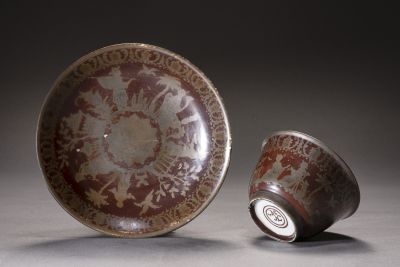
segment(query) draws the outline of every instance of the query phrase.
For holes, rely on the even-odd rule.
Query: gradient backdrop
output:
[[[1,89],[0,175],[0,226],[6,234],[0,245],[0,266],[35,265],[68,264],[94,265],[99,258],[103,264],[119,261],[123,264],[138,263],[142,266],[164,263],[224,265],[270,263],[318,265],[323,259],[334,266],[342,256],[348,264],[400,264],[400,260],[395,254],[400,247],[400,199],[399,194],[400,138],[399,47],[400,39],[398,10],[392,4],[383,2],[291,1],[100,1],[2,1],[0,5]],[[124,42],[142,42],[164,47],[185,57],[202,70],[214,83],[224,100],[232,128],[233,147],[230,167],[223,189],[210,207],[197,219],[167,238],[141,241],[106,239],[76,222],[63,212],[47,191],[36,160],[35,143],[36,123],[42,102],[56,77],[71,63],[88,52],[109,45]],[[303,131],[322,140],[341,155],[354,171],[362,190],[362,200],[359,212],[353,217],[333,227],[330,233],[304,245],[289,246],[268,240],[254,225],[246,211],[248,179],[258,158],[262,139],[273,131],[289,129]],[[364,258],[354,253],[364,253]]]

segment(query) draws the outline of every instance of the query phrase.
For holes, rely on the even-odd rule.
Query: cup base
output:
[[[261,230],[271,238],[279,241],[286,242],[292,242],[296,240],[299,236],[296,217],[291,210],[292,209],[286,207],[287,205],[276,200],[271,196],[271,199],[268,195],[262,196],[258,195],[258,196],[252,199],[249,205],[249,210],[252,217],[254,221]]]

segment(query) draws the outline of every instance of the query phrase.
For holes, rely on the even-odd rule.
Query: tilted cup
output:
[[[306,134],[294,131],[281,131],[273,134],[263,142],[261,157],[252,176],[249,188],[249,195],[250,201],[249,208],[251,216],[260,229],[273,239],[289,242],[309,237],[325,230],[337,221],[349,217],[357,210],[360,200],[360,193],[358,185],[353,173],[343,160],[339,156],[320,141]]]

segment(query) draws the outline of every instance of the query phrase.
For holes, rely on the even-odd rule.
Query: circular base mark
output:
[[[260,199],[255,201],[254,208],[255,214],[261,223],[271,231],[280,236],[289,237],[296,235],[296,229],[295,225],[293,221],[286,211],[274,203],[268,200],[264,199]]]

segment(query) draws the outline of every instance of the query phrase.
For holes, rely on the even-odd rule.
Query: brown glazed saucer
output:
[[[216,195],[223,181],[229,162],[231,143],[229,124],[223,104],[216,89],[203,73],[185,59],[165,49],[144,44],[129,43],[110,46],[95,51],[77,60],[59,76],[46,99],[39,119],[37,137],[38,158],[50,191],[64,209],[82,223],[98,231],[115,236],[134,237],[144,237],[160,235],[178,228],[187,223],[203,211]]]

